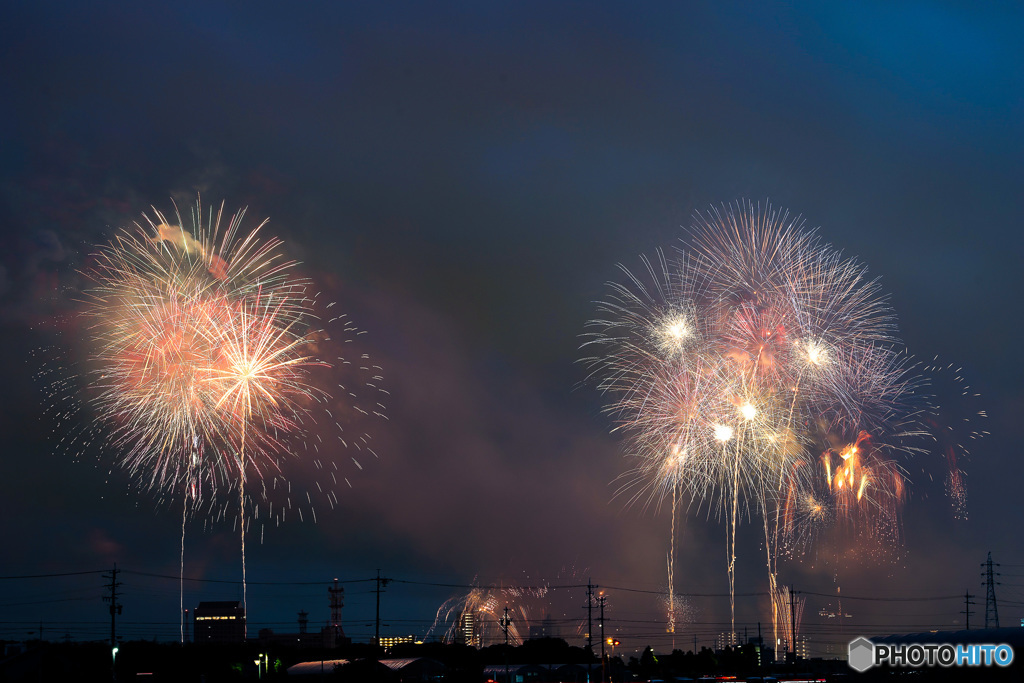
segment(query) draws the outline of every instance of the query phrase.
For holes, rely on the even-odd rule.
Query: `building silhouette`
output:
[[[194,612],[193,629],[194,643],[241,643],[245,641],[246,620],[245,609],[239,605],[239,601],[215,601],[211,602],[200,602]]]
[[[472,610],[466,610],[460,614],[456,636],[456,642],[470,646],[479,647],[481,643],[481,635],[478,630],[474,613]]]

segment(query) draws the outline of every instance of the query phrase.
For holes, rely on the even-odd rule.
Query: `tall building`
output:
[[[217,601],[213,602],[200,602],[194,613],[193,629],[194,643],[243,643],[245,639],[246,618],[244,607],[240,606],[239,601]]]
[[[467,645],[478,647],[481,645],[480,640],[480,634],[477,632],[474,614],[470,609],[461,613],[458,625],[457,642]]]
[[[798,635],[796,639],[796,649],[798,658],[806,660],[810,658],[810,643],[807,636],[803,635]]]
[[[806,635],[798,635],[796,639],[796,650],[795,654],[798,660],[802,660],[810,658],[810,643]],[[779,658],[788,660],[793,656],[793,652],[791,648],[791,644],[787,637],[779,639]]]

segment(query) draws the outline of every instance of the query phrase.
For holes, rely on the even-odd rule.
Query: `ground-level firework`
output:
[[[636,275],[624,267],[625,282],[613,284],[586,336],[587,362],[635,464],[621,493],[645,505],[671,497],[672,509],[704,510],[726,522],[726,560],[730,595],[735,595],[736,529],[746,519],[760,520],[771,597],[777,604],[777,562],[781,551],[835,529],[865,529],[898,537],[899,514],[908,481],[905,463],[911,455],[927,450],[927,380],[896,337],[895,317],[876,279],[869,278],[866,266],[841,254],[789,213],[743,202],[697,215],[683,248],[670,257],[661,252]],[[771,609],[776,628],[779,605]],[[729,602],[735,620],[735,600]]]
[[[581,598],[586,605],[588,584],[574,569],[562,571],[561,579],[554,583],[546,581],[531,581],[529,585],[507,584],[474,587],[448,599],[439,606],[427,636],[451,643],[458,643],[482,647],[505,642],[506,628],[509,644],[519,645],[529,639],[544,638],[556,638],[574,642],[587,637],[587,618],[580,610]],[[595,592],[589,599],[594,610],[598,609],[599,597]]]

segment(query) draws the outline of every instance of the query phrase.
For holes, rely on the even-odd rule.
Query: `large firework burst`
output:
[[[283,258],[280,240],[260,234],[267,221],[243,233],[244,209],[231,217],[222,231],[223,206],[206,214],[197,200],[189,231],[176,208],[172,221],[158,210],[99,249],[86,276],[94,283],[87,293],[86,310],[92,341],[89,378],[100,437],[138,486],[165,500],[182,499],[182,565],[183,569],[185,520],[190,512],[204,510],[223,517],[234,499],[238,504],[237,520],[241,535],[244,601],[246,526],[266,506],[264,517],[282,519],[293,506],[292,483],[284,474],[285,465],[298,453],[315,453],[310,469],[325,470],[319,451],[324,435],[312,429],[319,423],[337,428],[340,444],[373,453],[366,434],[348,438],[332,411],[340,408],[313,370],[331,365],[315,353],[329,340],[310,281],[295,274],[295,264]],[[370,389],[378,392],[379,373],[363,356],[356,362]],[[351,403],[340,409],[383,416],[381,403],[374,401],[368,410]],[[305,503],[316,520],[310,492],[294,506],[300,519]],[[336,501],[331,485],[326,492],[318,479],[314,486],[333,508]],[[274,508],[275,489],[284,492],[285,501]],[[345,398],[358,396],[351,384]],[[336,470],[327,474],[337,483]]]
[[[92,322],[95,405],[120,463],[143,488],[166,494],[184,493],[195,506],[215,491],[240,485],[245,479],[279,471],[278,459],[287,453],[281,439],[300,433],[311,418],[309,406],[327,398],[310,380],[310,369],[327,364],[308,353],[317,331],[308,282],[292,274],[292,264],[281,259],[278,239],[259,240],[261,225],[246,235],[238,235],[244,212],[233,215],[226,231],[220,233],[221,212],[204,221],[198,203],[193,218],[195,234],[170,221],[158,211],[134,232],[124,232],[97,252],[95,264],[87,273],[93,282],[85,312]]]
[[[727,562],[731,596],[734,592],[737,524],[759,513],[763,525],[771,594],[775,595],[776,548],[781,536],[797,532],[795,524],[842,518],[848,523],[873,524],[881,516],[890,524],[902,499],[903,481],[897,454],[913,449],[908,439],[919,433],[915,391],[921,383],[895,337],[895,318],[876,280],[868,277],[866,266],[839,253],[790,214],[744,202],[697,215],[687,248],[670,259],[662,253],[637,276],[624,268],[626,283],[613,283],[583,346],[595,352],[586,359],[636,463],[623,489],[632,500],[648,504],[671,495],[674,516],[678,497],[725,518],[727,529]],[[844,450],[844,444],[869,442],[872,448]],[[828,499],[815,503],[815,492]]]

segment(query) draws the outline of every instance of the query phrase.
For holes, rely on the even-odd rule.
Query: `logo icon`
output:
[[[872,667],[874,662],[874,644],[869,640],[863,637],[860,637],[849,643],[848,656],[848,662],[850,667],[859,672],[863,672]]]

